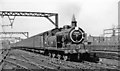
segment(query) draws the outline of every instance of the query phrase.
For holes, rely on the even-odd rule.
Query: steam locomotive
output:
[[[15,48],[19,49],[35,52],[42,54],[47,55],[50,57],[54,57],[59,59],[68,60],[75,60],[79,61],[88,60],[99,61],[99,58],[95,55],[97,54],[93,54],[91,55],[89,51],[86,49],[85,48],[84,42],[86,38],[86,35],[82,28],[78,27],[77,26],[77,20],[76,22],[75,16],[73,16],[71,24],[71,27],[70,25],[66,25],[61,28],[56,28],[39,34],[34,36],[27,39],[25,39],[12,45],[11,48],[17,49]]]

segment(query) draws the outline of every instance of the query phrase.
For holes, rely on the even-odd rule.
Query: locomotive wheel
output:
[[[48,55],[50,58],[52,56],[50,52]]]
[[[61,58],[61,55],[59,53],[57,56],[58,60],[62,59]]]
[[[66,61],[68,58],[68,56],[63,56],[63,60]]]
[[[52,54],[52,58],[55,58],[55,54]]]

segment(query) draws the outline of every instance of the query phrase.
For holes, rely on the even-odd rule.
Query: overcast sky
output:
[[[84,29],[86,33],[93,35],[101,35],[103,33],[103,29],[112,28],[112,25],[118,25],[118,1],[120,0],[0,0],[0,10],[9,11],[24,11],[43,12],[58,13],[59,15],[59,25],[60,27],[67,24],[68,25],[72,24],[71,23],[72,15],[75,14],[76,18],[76,19],[78,22],[78,26]],[[45,18],[25,17],[16,17],[15,21],[14,22],[13,29],[11,29],[8,27],[4,27],[5,31],[13,31],[13,32],[17,31],[26,32],[30,32],[30,36],[40,33],[44,31],[49,30],[55,27],[54,26],[54,25]],[[9,24],[8,18],[6,17],[3,18],[5,19],[0,18],[0,24]],[[0,29],[1,32],[3,30],[1,29]]]

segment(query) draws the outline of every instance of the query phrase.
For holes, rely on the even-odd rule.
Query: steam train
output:
[[[90,54],[90,52],[86,49],[85,48],[84,42],[86,37],[86,35],[82,28],[78,27],[77,26],[77,22],[74,16],[73,16],[71,24],[71,27],[70,25],[66,25],[62,27],[64,28],[56,28],[39,34],[34,36],[27,39],[25,39],[12,45],[11,48],[18,49],[19,49],[35,52],[46,55],[50,57],[54,57],[59,59],[68,60],[82,61],[85,60],[92,60],[96,62],[100,60],[99,59],[96,55],[97,54]]]

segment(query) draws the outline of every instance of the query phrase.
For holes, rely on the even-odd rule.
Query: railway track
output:
[[[13,63],[22,67],[23,65],[23,68],[27,69],[31,69],[29,70],[34,69],[41,69],[43,68],[37,65],[32,62],[27,61],[15,58],[9,57],[8,56],[5,60],[5,61]]]
[[[52,69],[66,69],[64,68],[69,69],[71,69],[69,67],[61,66],[60,65],[49,62],[49,60],[43,59],[37,59],[37,57],[35,61],[33,58],[27,58],[29,57],[25,58],[29,61],[34,61],[36,63],[41,64],[45,66],[50,67]]]
[[[28,55],[23,55],[25,56],[30,59],[34,59],[35,58],[38,60],[39,60],[43,59],[42,62],[43,60],[47,61],[48,64],[57,65],[58,67],[56,68],[63,69],[85,69],[83,68],[87,69],[91,69],[89,68],[94,69],[95,69],[95,67],[88,65],[86,65],[82,63],[83,64],[79,63],[79,65],[75,65],[77,64],[69,61],[59,60],[55,58],[49,58],[45,56],[42,56],[38,54],[36,54],[38,55],[34,54],[33,53],[32,58],[31,57],[29,58]],[[37,61],[37,63],[38,62],[40,61]]]
[[[119,64],[120,62],[120,61],[116,60],[109,59],[101,58],[101,60],[99,64],[100,64],[100,65],[105,67],[106,66],[112,69],[119,69],[120,71],[119,67],[120,68]]]
[[[72,68],[81,69],[117,69],[118,65],[113,65],[109,63],[105,63],[101,61],[100,63],[96,63],[84,61],[84,63],[75,62],[60,60],[62,61],[57,61],[59,62],[55,61],[52,61],[52,63],[56,63],[55,62],[59,63],[60,65],[64,65]],[[102,59],[103,59],[103,58],[102,57]],[[56,59],[55,58],[55,60],[56,60]],[[107,60],[106,59],[106,61],[107,61]]]
[[[30,69],[30,68],[34,67],[34,69],[58,69],[56,70],[63,69],[116,69],[116,66],[114,66],[107,64],[100,62],[102,63],[95,63],[84,61],[83,63],[75,62],[60,60],[59,60],[55,58],[49,58],[48,56],[44,56],[39,54],[29,52],[21,50],[14,50],[10,53],[9,54],[9,55],[4,61],[8,63],[12,63],[10,64],[14,65],[16,64],[16,66],[22,68],[26,69]],[[16,62],[17,62],[19,63],[15,63]]]
[[[40,59],[41,57],[45,58],[46,61],[56,64],[61,65],[59,66],[64,66],[69,67],[73,69],[77,69],[75,68],[79,69],[84,68],[90,69],[94,69],[99,68],[97,69],[104,68],[111,69],[111,66],[114,70],[116,66],[103,63],[97,64],[98,63],[86,62],[82,63],[74,62],[67,61],[59,60],[55,58],[53,58],[51,59],[46,56],[42,56],[38,54],[34,54],[32,55],[34,59],[35,58]],[[27,54],[26,56],[28,56]]]
[[[1,65],[3,61],[9,53],[10,49],[2,49],[2,51],[0,55],[2,58],[0,62],[0,66]]]
[[[61,65],[64,65],[64,64],[69,64],[67,65],[68,67],[72,67],[72,68],[80,68],[81,67],[81,68],[87,68],[87,69],[96,69],[97,68],[97,69],[106,68],[106,69],[116,69],[118,67],[118,65],[113,65],[109,63],[105,63],[101,61],[100,63],[87,62],[87,61],[84,61],[84,63],[81,65],[81,63],[75,62],[75,63],[74,62],[70,62],[70,61],[63,61],[63,60],[60,60],[63,61],[63,64],[61,63]],[[53,63],[57,62],[57,61],[54,62]],[[76,65],[78,63],[78,65]],[[83,67],[81,67],[83,65]],[[103,58],[100,58],[103,59]],[[113,61],[113,60],[110,60]],[[74,64],[71,63],[74,63]],[[73,65],[73,66],[70,66]],[[34,55],[35,56],[35,55]],[[59,63],[59,62],[58,62]],[[80,65],[79,65],[80,64]]]
[[[25,59],[24,60],[31,62],[35,62],[33,63],[38,65],[41,64],[43,68],[45,66],[50,68],[51,69],[72,69],[72,68],[67,66],[63,66],[57,63],[58,64],[54,64],[56,63],[51,61],[52,59],[48,57],[40,55],[39,56],[33,55],[35,54],[30,55],[23,53],[25,54],[21,54],[21,57]],[[43,65],[44,65],[44,66],[43,67]]]
[[[25,64],[28,64],[28,65],[31,64],[41,68],[40,69],[59,69],[60,67],[61,69],[67,68],[67,69],[70,69],[71,68],[65,67],[65,66],[60,66],[61,65],[53,64],[53,63],[51,63],[48,61],[48,58],[47,58],[47,62],[46,62],[46,58],[40,57],[40,59],[34,59],[34,57],[31,57],[30,55],[26,55],[26,54],[20,56],[13,56],[13,54],[9,54],[10,57],[7,57],[4,61],[7,61],[8,62],[9,61],[9,64],[10,62],[15,65],[14,61],[16,62],[17,61],[18,63],[16,63],[16,65],[19,64],[19,66],[22,66],[22,65],[29,69],[29,67],[31,68],[31,66],[27,66],[27,67],[25,66]],[[12,56],[11,56],[12,55]],[[50,60],[50,59],[49,59]],[[11,61],[12,61],[12,62]],[[22,63],[22,64],[21,63]],[[35,68],[36,69],[36,68]]]
[[[111,59],[119,60],[120,62],[119,57],[120,59],[120,53],[119,55],[120,52],[119,47],[120,45],[116,45],[118,44],[114,45],[87,45],[84,47],[92,52],[90,53],[96,53],[98,57],[102,58]]]
[[[45,63],[43,64],[49,67],[51,67],[55,69],[81,69],[86,67],[87,69],[88,67],[88,65],[81,64],[81,67],[80,64],[78,68],[75,64],[73,64],[71,63],[70,65],[70,61],[66,61],[60,60],[53,58],[52,59],[48,57],[39,55],[38,54],[36,55],[37,54],[32,54],[32,56],[29,56],[25,54],[21,56],[23,57],[23,58],[28,61],[37,63],[42,64],[41,62]],[[35,59],[34,60],[34,58],[35,58]]]
[[[113,51],[115,52],[110,51],[106,51],[98,50],[93,50],[95,51],[91,51],[91,53],[96,53],[98,57],[103,58],[111,59],[118,60],[120,61],[119,59],[120,57],[120,53],[119,55],[120,52],[116,51],[117,52]]]
[[[19,55],[19,57],[15,56],[9,56],[11,57],[6,57],[8,58],[4,59],[5,62],[13,64],[17,66],[19,66],[25,69],[31,70],[32,69],[54,69],[40,64],[38,64],[32,61],[29,61],[26,57],[25,59],[22,55],[22,59]]]
[[[4,61],[4,58],[5,60],[8,55],[10,51],[10,49],[2,49],[2,51],[0,55],[1,58],[0,63],[0,71],[3,67]]]
[[[14,68],[24,69],[28,69],[28,68],[20,64],[18,64],[12,61],[8,60],[4,60],[5,64],[4,62],[5,66],[4,64],[3,69],[7,64],[15,66]],[[11,68],[13,69],[12,66]],[[5,69],[7,69],[6,67]],[[8,68],[9,68],[9,67],[8,66]]]

